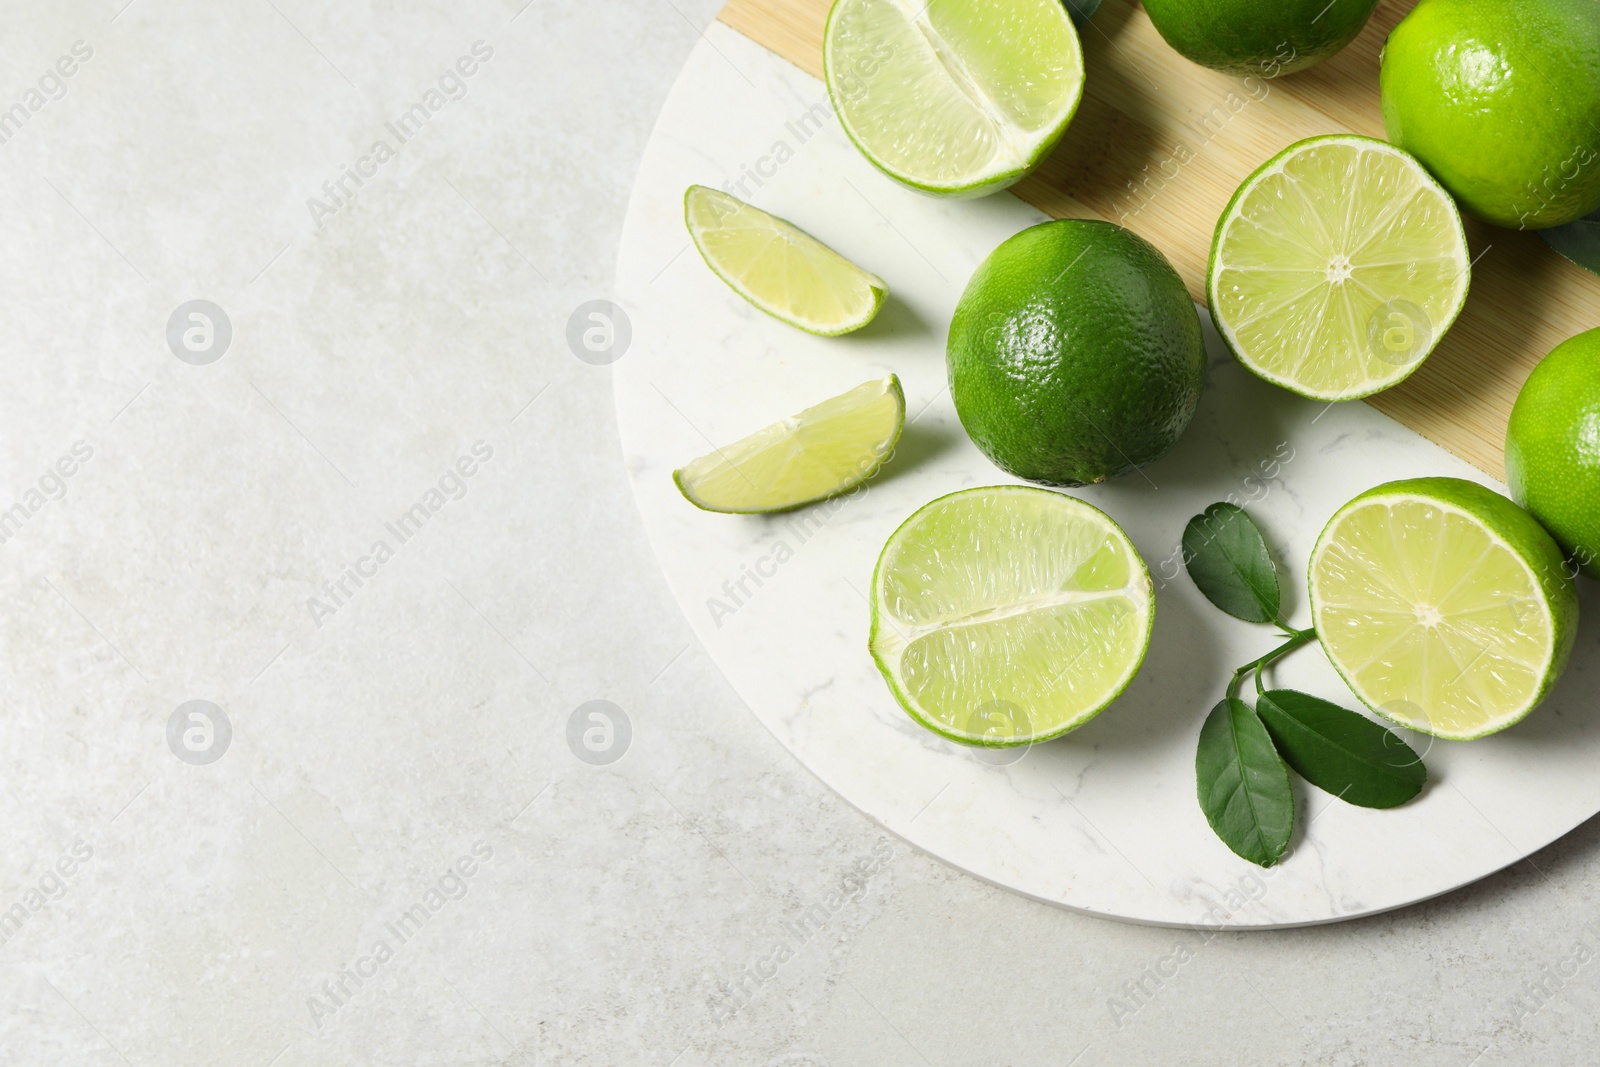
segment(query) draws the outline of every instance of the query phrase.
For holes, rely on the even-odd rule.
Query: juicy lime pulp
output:
[[[1150,574],[1129,539],[1105,513],[1077,499],[1040,488],[1001,486],[965,490],[937,499],[912,515],[888,540],[874,571],[870,651],[896,698],[915,721],[947,738],[969,744],[998,747],[1028,744],[1060,736],[1087,721],[1111,703],[1136,675],[1148,646],[1155,605]]]
[[[1310,600],[1316,629],[1330,660],[1361,700],[1380,714],[1408,728],[1447,739],[1466,740],[1496,732],[1520,720],[1542,700],[1563,670],[1574,640],[1578,608],[1574,585],[1563,571],[1560,549],[1530,515],[1507,499],[1475,483],[1449,478],[1426,478],[1384,484],[1354,499],[1332,517],[1314,549],[1310,567]]]
[[[1522,388],[1511,413],[1506,440],[1506,477],[1514,498],[1534,515],[1571,557],[1571,562],[1592,578],[1600,578],[1600,328],[1577,335],[1556,347],[1534,370]]]
[[[1540,229],[1569,223],[1600,207],[1600,5],[1591,0],[1423,0],[1393,29],[1383,52],[1380,79],[1382,113],[1389,140],[1416,155],[1470,213],[1505,228]]]
[[[732,513],[759,513],[786,510],[842,493],[867,480],[889,459],[903,429],[905,404],[899,379],[894,375],[868,382],[689,463],[673,475],[682,495],[702,510]]]
[[[1271,78],[1305,69],[1330,58],[1360,35],[1378,0],[1144,0],[1144,7],[1159,33],[1173,48],[1192,61],[1233,74]]]
[[[1219,332],[1240,361],[1260,377],[1310,398],[1329,401],[1357,399],[1391,387],[1414,372],[1454,322],[1467,298],[1471,263],[1461,218],[1450,196],[1410,155],[1382,142],[1349,134],[1302,140],[1275,157],[1244,181],[1216,226],[1208,275],[1208,304]]]
[[[831,100],[846,132],[870,162],[897,180],[924,191],[941,195],[980,196],[1008,187],[1038,165],[1066,128],[1081,101],[1085,67],[1078,35],[1061,0],[841,0],[835,0],[824,34],[823,61]]]
[[[689,187],[685,196],[686,225],[706,264],[733,289],[760,310],[811,333],[832,337],[858,329],[871,322],[887,297],[887,284],[792,224],[720,191],[697,185]]]

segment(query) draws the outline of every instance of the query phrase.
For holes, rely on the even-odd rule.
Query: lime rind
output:
[[[1308,570],[1308,586],[1314,624],[1331,664],[1362,702],[1380,716],[1406,728],[1447,740],[1474,740],[1503,730],[1522,720],[1547,697],[1564,670],[1575,642],[1578,607],[1575,585],[1567,574],[1559,547],[1535,520],[1511,501],[1475,483],[1453,478],[1421,478],[1382,484],[1347,503],[1330,520],[1317,541]],[[1494,650],[1485,646],[1463,666],[1446,649],[1448,688],[1468,677],[1483,657],[1497,653],[1488,667],[1509,663],[1537,679],[1518,699],[1468,727],[1451,725],[1456,707],[1424,707],[1410,698],[1412,684],[1425,687],[1428,661],[1424,650],[1422,677],[1406,672],[1406,695],[1376,693],[1361,677],[1373,661],[1357,666],[1348,660],[1349,649],[1330,613],[1326,560],[1353,516],[1369,508],[1386,508],[1390,511],[1391,537],[1393,511],[1409,506],[1429,509],[1458,520],[1460,529],[1477,529],[1488,546],[1467,568],[1444,558],[1448,534],[1436,529],[1409,551],[1433,555],[1428,572],[1452,583],[1444,599],[1455,597],[1472,572],[1480,572],[1492,553],[1501,550],[1493,562],[1501,567],[1497,592],[1504,592],[1512,570],[1521,578],[1521,595],[1476,610],[1478,615],[1504,608],[1514,614],[1519,629],[1529,617],[1542,628],[1543,652],[1535,662],[1513,663],[1497,639]],[[1486,620],[1469,618],[1467,627],[1480,636],[1495,632]],[[1370,607],[1365,613],[1352,609],[1349,614],[1371,620],[1374,613]],[[1471,616],[1471,610],[1446,613],[1445,619]],[[1510,634],[1505,639],[1506,646],[1528,635]],[[1382,639],[1380,635],[1362,635],[1362,640]],[[1396,651],[1393,643],[1379,655]]]
[[[1575,222],[1600,207],[1600,168],[1595,167],[1600,130],[1600,6],[1590,0],[1431,0],[1414,5],[1390,32],[1381,54],[1378,83],[1381,115],[1389,140],[1413,153],[1450,190],[1465,211],[1492,225],[1519,231],[1538,231]]]
[[[1126,533],[1105,513],[1076,498],[1045,489],[1013,484],[962,490],[933,500],[904,521],[887,541],[874,570],[870,618],[869,651],[895,699],[915,722],[950,741],[981,748],[1010,748],[1050,741],[1083,726],[1116,701],[1127,689],[1143,664],[1154,625],[1155,599],[1149,571]],[[1122,595],[1131,605],[1135,627],[1131,635],[1134,644],[1120,669],[1102,686],[1095,698],[1066,716],[1034,726],[1034,710],[1023,706],[1017,713],[1026,725],[1002,737],[959,730],[951,720],[958,714],[971,714],[971,704],[944,715],[922,704],[904,681],[902,667],[905,652],[911,644],[901,626],[904,618],[892,618],[886,603],[887,569],[897,552],[929,517],[968,499],[982,505],[986,513],[1004,508],[1008,499],[1059,507],[1062,520],[1090,524],[1116,552],[1117,560],[1128,568],[1124,584],[1103,591],[1103,601]],[[974,571],[970,560],[944,560],[946,570]],[[1027,615],[1039,611],[1037,604],[1010,615]],[[1052,677],[1052,684],[1065,675],[1065,668]],[[1079,656],[1086,656],[1094,646],[1086,646]],[[960,626],[972,620],[951,620]],[[1001,704],[1008,701],[990,692]]]
[[[1051,19],[1051,30],[1065,47],[1051,56],[1057,62],[1066,61],[1071,88],[1064,97],[1054,100],[1055,108],[1031,130],[1018,130],[1004,107],[983,87],[983,79],[968,68],[929,23],[936,3],[910,4],[897,0],[834,0],[825,23],[822,52],[824,77],[832,106],[847,137],[869,162],[896,181],[924,193],[945,198],[964,199],[984,197],[1008,188],[1036,169],[1056,146],[1075,115],[1084,95],[1085,67],[1081,43],[1072,19],[1058,0],[1024,0],[1002,17],[1020,21],[1020,9],[1032,6],[1040,18]],[[976,171],[941,179],[896,164],[885,158],[857,113],[856,101],[868,96],[871,90],[849,89],[844,80],[863,76],[860,68],[894,57],[899,49],[878,39],[872,42],[870,59],[840,60],[840,18],[871,6],[909,16],[934,61],[925,65],[940,72],[975,111],[982,113],[990,128],[971,136],[945,137],[934,154],[941,156],[966,149],[989,134],[1007,143],[1011,158],[996,160]],[[937,109],[924,102],[914,102],[888,109],[890,113],[925,115]],[[977,13],[991,0],[964,0]],[[892,89],[921,82],[917,77],[906,77]]]
[[[1155,29],[1172,48],[1190,61],[1232,75],[1270,80],[1305,70],[1329,60],[1355,40],[1366,26],[1378,0],[1268,0],[1257,5],[1240,0],[1149,0],[1143,5]]]
[[[1591,329],[1563,341],[1538,363],[1519,391],[1506,430],[1504,454],[1506,477],[1511,496],[1542,524],[1568,556],[1568,569],[1600,580],[1600,329]]]
[[[888,297],[888,284],[792,223],[718,190],[694,184],[687,189],[684,196],[685,224],[703,260],[720,279],[752,305],[771,316],[816,336],[838,336],[861,329],[874,319]],[[758,252],[740,269],[727,260],[742,239],[728,240],[730,230],[753,234]],[[835,307],[832,315],[804,314],[799,306],[803,300]],[[724,225],[729,219],[738,220],[737,227]],[[770,257],[775,250],[778,262]]]
[[[1212,321],[1235,357],[1257,376],[1310,399],[1332,402],[1361,399],[1392,387],[1415,373],[1459,317],[1470,289],[1471,264],[1464,227],[1454,200],[1412,155],[1385,142],[1348,133],[1308,138],[1288,147],[1253,172],[1235,192],[1215,227],[1207,276],[1207,300]],[[1254,351],[1239,337],[1240,329],[1266,319],[1281,325],[1297,308],[1295,299],[1261,313],[1247,324],[1230,323],[1221,289],[1224,273],[1250,273],[1227,262],[1225,241],[1246,212],[1250,195],[1309,153],[1325,153],[1328,148],[1345,148],[1402,164],[1387,176],[1406,174],[1415,184],[1403,201],[1390,194],[1360,230],[1351,189],[1323,189],[1319,200],[1300,194],[1314,225],[1277,249],[1284,258],[1299,257],[1305,262],[1260,264],[1253,271],[1280,280],[1287,274],[1314,274],[1321,268],[1330,284],[1336,272],[1353,283],[1336,291],[1345,295],[1342,309],[1350,357],[1362,362],[1365,372],[1334,387],[1312,384],[1295,371],[1320,354],[1313,349],[1324,328],[1340,325],[1327,317],[1333,303],[1332,289],[1309,339],[1303,330],[1293,332],[1304,345],[1301,358],[1289,374],[1266,364],[1271,353]],[[1376,241],[1393,242],[1398,214],[1423,197],[1431,225],[1446,220],[1450,247],[1406,262],[1361,263],[1355,259]],[[1382,353],[1376,336],[1367,338],[1371,348],[1362,358],[1362,316],[1353,310],[1358,299],[1347,295],[1359,287],[1361,304],[1376,302],[1368,327],[1387,309],[1383,323],[1396,322],[1403,331],[1427,330],[1426,345]],[[1442,300],[1424,297],[1432,313],[1404,294],[1415,281],[1406,277],[1428,263],[1440,263],[1438,270],[1451,284],[1450,294]],[[1343,235],[1327,234],[1316,214],[1323,200],[1344,204]],[[1329,255],[1316,244],[1351,240],[1356,232],[1367,236],[1361,245]],[[1313,299],[1319,288],[1309,284],[1300,296]],[[1385,175],[1366,175],[1368,181],[1382,183]],[[1392,271],[1388,277],[1373,278],[1372,271]],[[1380,328],[1377,337],[1390,336]]]
[[[873,477],[891,457],[904,428],[905,403],[903,389],[896,374],[865,383],[715,451],[673,472],[674,483],[685,498],[701,510],[727,514],[764,514],[788,511],[848,492]],[[861,425],[847,427],[854,435],[847,439],[831,439],[817,429],[829,420],[851,419]]]

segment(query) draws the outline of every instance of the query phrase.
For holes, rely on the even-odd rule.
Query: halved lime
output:
[[[1450,740],[1468,740],[1494,733],[1522,719],[1546,696],[1564,668],[1575,639],[1578,610],[1576,590],[1557,544],[1529,514],[1506,498],[1473,482],[1449,478],[1425,478],[1388,483],[1360,495],[1337,512],[1319,538],[1310,565],[1310,601],[1316,630],[1331,661],[1360,699],[1376,712],[1408,728]]]
[[[1252,174],[1237,191],[1215,229],[1208,279],[1208,302],[1217,329],[1239,360],[1257,375],[1307,397],[1329,401],[1357,399],[1391,387],[1414,372],[1454,322],[1467,298],[1471,263],[1461,217],[1449,195],[1412,156],[1385,143],[1351,134],[1311,138],[1293,145]]]
[[[1002,486],[960,491],[935,500],[912,515],[888,540],[874,572],[869,647],[899,704],[920,724],[954,741],[990,747],[1025,745],[1060,736],[1087,722],[1119,696],[1139,670],[1148,646],[1155,608],[1151,577],[1131,541],[1105,513],[1073,497],[1032,487]]]
[[[815,335],[836,336],[861,328],[873,319],[888,295],[888,285],[794,225],[723,192],[695,184],[685,194],[685,220],[691,236],[708,266],[726,283],[758,309]]]
[[[836,0],[828,18],[822,50],[830,98],[845,130],[867,159],[893,178],[922,191],[947,196],[983,196],[1013,184],[1039,164],[1063,133],[1082,99],[1085,66],[1077,32],[1060,0]]]
[[[763,513],[790,509],[848,491],[872,476],[889,457],[903,430],[905,403],[899,379],[894,375],[865,383],[696,460],[674,472],[674,480],[686,499],[703,510],[730,513]]]

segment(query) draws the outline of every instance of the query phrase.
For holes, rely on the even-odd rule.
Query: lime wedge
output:
[[[835,0],[824,32],[823,59],[830,98],[845,130],[868,160],[893,178],[926,192],[951,196],[982,196],[1010,186],[1037,166],[1061,136],[1076,111],[1084,88],[1084,61],[1078,35],[1060,0]]]
[[[873,581],[870,650],[895,697],[914,720],[957,742],[990,747],[1025,745],[1063,735],[1094,717],[1126,689],[1145,657],[1154,616],[1154,593],[1147,569],[1126,534],[1103,512],[1070,496],[1031,487],[1003,486],[965,490],[937,499],[912,515],[889,539],[879,559]]]
[[[674,472],[674,480],[685,497],[702,510],[730,513],[763,513],[791,509],[848,491],[871,477],[889,458],[904,426],[904,396],[897,376],[892,375],[861,385],[696,460]]]
[[[788,222],[725,193],[698,185],[689,187],[684,198],[687,229],[708,266],[733,289],[760,310],[812,334],[837,336],[863,327],[874,318],[888,294],[887,284]]]
[[[1256,375],[1307,397],[1329,401],[1356,399],[1389,388],[1414,372],[1457,318],[1469,291],[1470,259],[1460,216],[1452,199],[1412,156],[1385,143],[1351,134],[1302,140],[1275,157],[1248,178],[1232,198],[1215,231],[1208,278],[1208,301],[1217,329],[1239,360]]]
[[[1494,733],[1520,720],[1544,698],[1563,670],[1575,639],[1578,605],[1575,587],[1555,542],[1529,514],[1499,494],[1471,482],[1448,478],[1424,478],[1384,484],[1356,498],[1335,514],[1319,538],[1310,563],[1310,602],[1317,632],[1332,663],[1361,700],[1378,713],[1405,727],[1446,739],[1468,740]]]

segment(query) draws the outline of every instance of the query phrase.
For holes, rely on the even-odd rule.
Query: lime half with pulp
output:
[[[726,283],[758,309],[815,335],[834,336],[860,329],[875,317],[888,295],[887,284],[789,222],[754,207],[726,193],[698,185],[689,187],[685,196],[686,223],[691,236],[709,267]]]
[[[1064,735],[1095,716],[1120,695],[1137,673],[1148,647],[1155,605],[1149,572],[1126,534],[1103,512],[1073,497],[1027,486],[968,489],[937,499],[914,514],[888,539],[873,576],[870,651],[899,703],[919,724],[957,742],[993,747],[1024,745]]]
[[[1234,195],[1215,231],[1208,278],[1208,302],[1217,329],[1239,360],[1260,377],[1307,397],[1328,401],[1358,399],[1389,388],[1413,373],[1452,325],[1467,300],[1471,261],[1461,218],[1449,194],[1408,154],[1382,142],[1350,134],[1307,139],[1292,146],[1251,175]]]
[[[1364,493],[1337,511],[1319,538],[1310,565],[1310,601],[1316,630],[1333,665],[1365,704],[1400,725],[1445,739],[1468,740],[1494,733],[1520,720],[1544,698],[1562,672],[1574,642],[1578,611],[1577,595],[1559,547],[1531,515],[1506,498],[1473,482],[1450,478],[1425,478],[1389,483]]]
[[[986,195],[1013,184],[1039,164],[1062,135],[1081,102],[1085,64],[1078,35],[1062,0],[835,0],[827,22],[823,46],[825,76],[833,106],[848,136],[874,165],[898,181],[931,194],[969,197]]]

